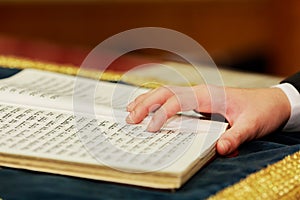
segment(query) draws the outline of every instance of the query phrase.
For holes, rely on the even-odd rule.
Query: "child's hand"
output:
[[[159,130],[168,119],[180,111],[184,111],[193,110],[204,113],[209,113],[216,112],[223,115],[227,120],[231,127],[222,135],[217,144],[217,150],[219,154],[224,155],[231,153],[237,149],[239,145],[246,141],[263,136],[275,130],[287,122],[290,115],[291,110],[289,101],[285,94],[278,88],[252,89],[225,88],[213,86],[200,85],[192,87],[163,87],[153,90],[138,97],[127,106],[127,111],[130,112],[126,120],[129,123],[139,123],[151,112],[155,112],[148,126],[148,131],[154,132]],[[214,109],[212,112],[212,103],[211,94],[213,91],[220,92],[220,90],[225,91],[224,101],[213,101]]]

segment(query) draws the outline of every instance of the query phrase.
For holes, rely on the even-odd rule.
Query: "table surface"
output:
[[[234,70],[223,67],[199,65],[195,66],[188,64],[184,63],[166,62],[161,62],[163,63],[155,64],[145,65],[145,67],[139,67],[131,69],[125,73],[124,78],[126,81],[135,83],[140,84],[139,80],[142,82],[151,81],[155,81],[171,85],[182,85],[199,84],[208,83],[232,87],[254,88],[263,87],[269,87],[278,84],[284,77],[273,76],[265,74],[241,71]]]

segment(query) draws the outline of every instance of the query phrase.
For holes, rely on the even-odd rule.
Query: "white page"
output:
[[[139,88],[122,84],[118,84],[101,81],[92,80],[80,77],[75,77],[67,75],[31,69],[26,69],[9,78],[0,80],[0,100],[6,102],[12,103],[12,102],[24,105],[31,105],[56,109],[62,109],[70,111],[74,110],[74,106],[83,107],[83,112],[86,106],[92,108],[97,114],[104,115],[111,114],[112,110],[110,109],[124,111],[127,104],[140,94],[149,91],[143,88]]]
[[[156,133],[152,133],[146,132],[144,124],[138,125],[130,125],[123,123],[118,123],[111,119],[98,116],[97,119],[84,116],[79,116],[75,117],[69,112],[60,112],[50,109],[38,109],[34,107],[2,103],[0,101],[0,152],[13,154],[47,158],[82,163],[87,163],[99,165],[104,165],[126,171],[135,172],[155,171],[157,170],[178,173],[184,171],[190,164],[204,153],[211,149],[220,135],[226,128],[224,123],[206,121],[202,121],[197,131],[173,130],[166,127],[160,132]]]

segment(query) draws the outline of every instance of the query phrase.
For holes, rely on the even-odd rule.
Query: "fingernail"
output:
[[[229,141],[225,140],[220,140],[219,142],[219,146],[221,149],[222,154],[227,154],[230,148],[230,144]]]
[[[130,113],[126,118],[126,122],[129,123],[135,123],[133,119],[135,114],[135,112],[133,111],[131,112]]]
[[[151,120],[147,127],[147,131],[152,132],[156,132],[157,130],[156,131],[155,126],[156,124],[154,120]]]

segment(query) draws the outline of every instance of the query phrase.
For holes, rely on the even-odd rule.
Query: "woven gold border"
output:
[[[0,56],[0,66],[11,68],[23,69],[30,68],[31,68],[55,72],[71,75],[80,75],[88,78],[99,79],[99,77],[96,77],[95,74],[98,75],[99,71],[96,72],[95,70],[83,70],[76,66],[72,65],[62,65],[49,63],[45,62],[35,61],[27,59],[10,56]],[[101,80],[112,81],[120,81],[122,76],[122,74],[121,73],[111,72],[105,72],[101,74]],[[80,69],[80,73],[79,72]]]
[[[22,69],[31,68],[61,73],[71,75],[75,75],[82,76],[87,78],[98,79],[105,81],[122,81],[133,85],[140,86],[148,88],[156,88],[164,84],[166,84],[161,81],[152,79],[147,80],[134,76],[125,76],[121,73],[116,72],[107,70],[103,72],[98,70],[91,70],[81,69],[77,66],[71,65],[63,65],[44,62],[36,61],[28,59],[10,56],[0,56],[0,66],[9,68],[13,68]]]
[[[252,199],[258,200],[260,199],[265,200],[284,199],[289,200],[300,199],[300,151],[286,157],[282,160],[246,177],[246,178],[238,183],[223,190],[219,192],[215,195],[209,198],[209,200],[229,200]]]

